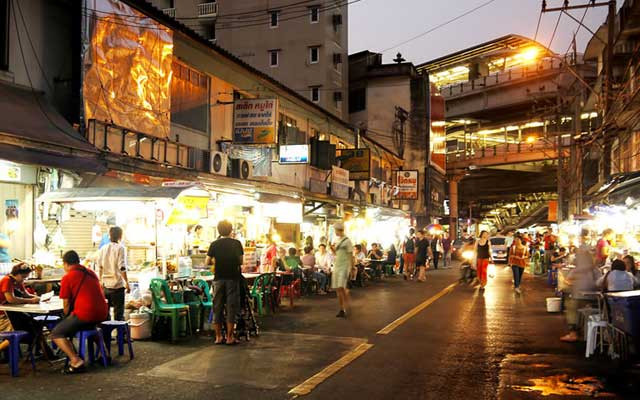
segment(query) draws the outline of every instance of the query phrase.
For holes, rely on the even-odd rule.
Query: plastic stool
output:
[[[604,344],[603,343],[603,335],[604,331],[608,326],[607,321],[602,321],[595,318],[590,317],[587,324],[588,329],[587,327],[586,340],[587,338],[585,354],[586,358],[589,358],[595,351],[597,345],[597,341],[599,338],[599,349],[602,354]]]
[[[88,354],[90,363],[94,363],[95,359],[95,353],[93,345],[96,341],[98,346],[97,350],[102,358],[103,367],[108,367],[108,357],[105,346],[103,334],[102,330],[99,328],[94,329],[80,331],[75,335],[78,340],[78,354],[80,358],[84,360],[88,349]]]
[[[130,327],[127,321],[106,321],[101,323],[101,328],[103,332],[107,348],[108,354],[111,355],[111,345],[112,331],[115,329],[117,333],[118,351],[118,355],[120,356],[124,355],[124,349],[125,339],[128,346],[128,348],[130,359],[134,359],[134,355],[130,331]]]
[[[33,318],[34,320],[39,322],[41,323],[50,331],[57,325],[60,320],[60,316],[48,315],[40,315],[42,316],[37,316]]]
[[[0,342],[8,340],[10,344],[9,348],[7,349],[11,376],[16,377],[19,372],[20,348],[20,342],[28,341],[29,345],[28,354],[30,358],[33,370],[35,370],[35,358],[34,358],[32,345],[31,336],[27,331],[9,331],[9,332],[0,332]]]

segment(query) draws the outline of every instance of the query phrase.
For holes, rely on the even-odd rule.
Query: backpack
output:
[[[404,244],[404,247],[405,253],[414,253],[415,251],[415,242],[413,238],[407,238],[407,239]]]

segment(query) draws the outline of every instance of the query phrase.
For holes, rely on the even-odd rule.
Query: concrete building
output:
[[[382,64],[382,54],[365,51],[349,55],[349,76],[350,80],[349,113],[351,124],[359,130],[362,136],[375,141],[404,160],[403,170],[418,170],[419,176],[418,201],[398,200],[406,209],[410,209],[417,218],[418,226],[426,226],[435,219],[444,217],[443,207],[445,166],[438,163],[437,156],[431,157],[434,150],[442,156],[445,156],[432,146],[439,141],[435,131],[430,131],[429,127],[433,122],[430,114],[432,102],[428,77],[419,73],[412,63],[404,61],[399,55],[396,63]],[[388,177],[391,183],[395,178],[391,172]],[[440,143],[444,145],[444,136],[440,134]]]
[[[348,69],[346,61],[348,52],[348,5],[342,1],[320,2],[297,2],[290,0],[253,0],[249,1],[221,0],[210,2],[195,0],[152,0],[154,5],[185,24],[201,35],[229,51],[252,66],[282,82],[340,118],[347,120],[347,97]]]

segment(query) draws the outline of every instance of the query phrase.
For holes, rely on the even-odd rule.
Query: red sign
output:
[[[395,178],[396,186],[398,189],[397,193],[394,197],[395,199],[416,200],[418,199],[418,192],[419,172],[416,170],[401,170],[399,171],[395,171]]]

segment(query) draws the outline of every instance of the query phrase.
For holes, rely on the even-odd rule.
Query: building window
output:
[[[171,121],[184,126],[203,132],[209,132],[209,115],[210,111],[209,100],[209,77],[202,73],[181,63],[174,61],[172,64],[172,69],[173,75],[171,81]]]
[[[8,70],[9,48],[9,0],[0,0],[0,70]]]
[[[342,104],[343,97],[342,96],[342,92],[338,91],[337,91],[333,93],[333,97],[334,103],[335,108],[340,109]]]
[[[279,50],[275,49],[277,50],[270,50],[268,51],[269,55],[269,63],[270,67],[278,67],[279,63]]]
[[[319,62],[319,46],[312,46],[314,47],[309,47],[309,60],[311,64],[315,64]]]
[[[310,14],[310,23],[314,24],[319,22],[319,14],[320,10],[319,6],[312,6],[309,8]]]
[[[279,26],[279,11],[271,11],[270,14],[270,26],[271,28],[275,28]]]
[[[313,86],[315,87],[310,87],[311,93],[311,100],[316,103],[320,101],[320,87],[318,86]]]
[[[341,72],[342,60],[342,54],[340,53],[334,53],[333,56],[333,65],[335,70],[339,72]]]
[[[215,22],[212,22],[205,25],[205,37],[211,41],[214,42],[216,39],[216,31]]]
[[[365,110],[366,108],[366,91],[365,87],[360,89],[355,89],[350,91],[349,96],[349,113],[353,113]]]

